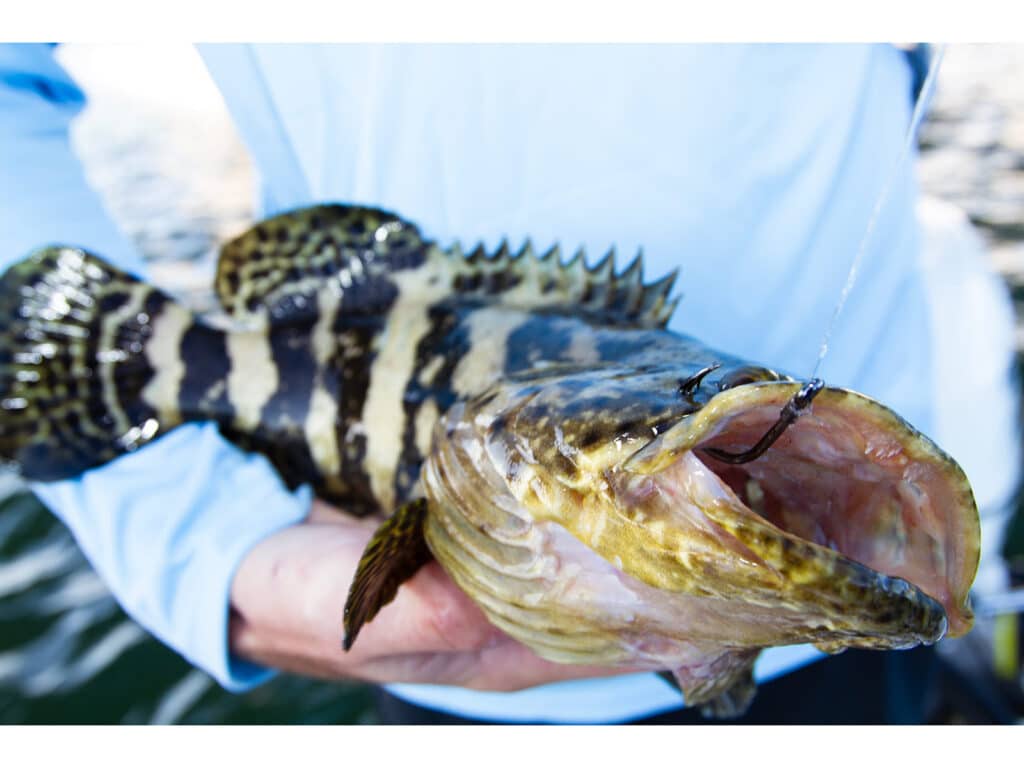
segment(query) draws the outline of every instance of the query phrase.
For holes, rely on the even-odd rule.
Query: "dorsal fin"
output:
[[[346,296],[346,310],[372,312],[387,301],[374,288],[374,278],[380,274],[418,267],[424,260],[426,247],[417,228],[391,212],[375,208],[339,205],[319,205],[278,215],[257,224],[221,247],[215,282],[215,290],[223,308],[237,319],[268,310],[272,320],[290,318],[312,306],[308,299],[329,284]]]
[[[582,315],[621,326],[660,327],[666,324],[678,300],[670,298],[675,272],[654,283],[644,285],[640,253],[622,273],[616,273],[614,250],[589,268],[582,250],[564,263],[557,244],[539,254],[528,240],[514,253],[505,241],[491,254],[480,244],[466,254],[458,241],[446,250],[422,238],[417,227],[392,213],[374,208],[339,205],[322,205],[282,214],[259,224],[222,247],[215,288],[225,310],[237,317],[268,312],[272,321],[288,319],[316,309],[315,295],[328,288],[342,297],[342,313],[370,313],[387,309],[400,289],[408,299],[418,295],[431,302],[458,297],[525,310]]]

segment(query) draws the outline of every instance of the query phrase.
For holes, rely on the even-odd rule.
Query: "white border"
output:
[[[779,768],[819,764],[834,768],[871,768],[890,765],[909,766],[982,765],[1019,758],[1020,729],[1011,727],[940,728],[920,727],[810,727],[722,729],[714,726],[644,727],[335,727],[230,727],[214,728],[172,726],[140,728],[105,728],[10,727],[3,730],[5,761],[12,765],[40,765],[167,768],[182,768],[191,757],[200,765],[288,768],[320,766],[347,768],[376,768],[384,766],[466,768],[602,768],[650,768],[667,765],[689,768],[720,768],[733,765]]]
[[[1024,40],[1022,4],[1014,0],[861,0],[854,2],[807,0],[518,0],[509,3],[478,0],[362,0],[358,2],[319,0],[34,0],[4,3],[0,39],[105,42],[146,40],[209,41],[393,41],[478,41],[483,42],[554,41],[881,41],[1008,42]]]

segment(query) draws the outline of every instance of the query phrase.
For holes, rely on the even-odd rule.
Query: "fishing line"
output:
[[[884,184],[874,206],[865,231],[850,267],[847,278],[823,337],[817,360],[809,379],[815,379],[829,350],[829,345],[839,317],[858,278],[860,267],[881,212],[884,208],[894,181],[907,160],[932,92],[945,51],[944,43],[939,48],[929,65],[928,72],[917,98],[901,151]]]

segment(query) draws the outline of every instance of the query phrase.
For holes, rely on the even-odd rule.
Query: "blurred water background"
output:
[[[231,695],[155,640],[124,614],[85,560],[68,531],[11,477],[0,476],[0,723],[219,723],[374,722],[369,693],[363,686],[314,681],[283,675],[245,695]],[[154,280],[202,310],[212,307],[211,281],[216,244],[245,228],[254,216],[255,176],[250,161],[197,54],[188,45],[66,45],[58,56],[90,96],[90,105],[74,126],[74,141],[90,179],[103,196],[110,211],[148,259]],[[933,107],[921,133],[920,179],[924,191],[963,207],[989,243],[992,262],[1010,285],[1018,315],[1018,359],[1024,361],[1024,46],[958,45],[947,50]],[[985,720],[988,707],[999,707],[1009,718],[1024,718],[1016,696],[1021,693],[1020,649],[1011,646],[1020,622],[990,627],[953,652],[968,686],[997,701],[947,704],[940,716],[947,723]],[[1019,509],[1008,539],[1007,556],[1019,582],[1024,584],[1024,518]],[[998,682],[991,673],[992,638],[1008,638],[1018,665]]]

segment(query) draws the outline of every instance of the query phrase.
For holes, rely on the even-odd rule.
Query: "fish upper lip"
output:
[[[705,451],[721,461],[732,464],[744,464],[761,457],[799,417],[811,404],[813,400],[824,388],[823,380],[815,378],[805,383],[786,403],[780,411],[778,419],[752,447],[740,453],[731,453],[713,448],[706,448]]]

